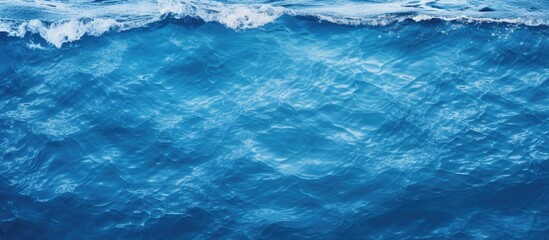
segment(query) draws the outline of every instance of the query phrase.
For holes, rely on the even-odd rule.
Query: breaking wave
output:
[[[235,30],[242,30],[260,27],[273,22],[282,16],[301,17],[311,17],[321,21],[337,24],[358,26],[362,25],[373,26],[384,26],[405,21],[413,21],[418,22],[436,20],[468,24],[479,23],[513,24],[528,26],[548,26],[547,18],[529,16],[512,16],[497,14],[486,14],[482,11],[471,11],[441,10],[434,8],[427,9],[412,5],[389,3],[350,4],[330,8],[312,7],[293,8],[264,4],[241,4],[186,0],[159,0],[155,5],[150,3],[140,7],[143,10],[126,13],[125,9],[135,7],[127,4],[121,6],[104,9],[83,10],[85,18],[78,18],[66,17],[80,10],[69,7],[64,14],[57,13],[58,21],[51,18],[23,20],[9,19],[0,19],[0,32],[4,32],[9,36],[24,37],[28,34],[37,34],[50,43],[59,48],[65,43],[78,40],[84,36],[98,36],[110,31],[123,31],[135,28],[145,27],[152,23],[160,22],[169,19],[195,18],[207,22],[216,22]]]

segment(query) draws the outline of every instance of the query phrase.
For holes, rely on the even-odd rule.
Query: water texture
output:
[[[549,5],[548,1],[382,1],[333,0],[239,1],[88,1],[9,1],[0,1],[0,239],[547,239],[549,228]]]

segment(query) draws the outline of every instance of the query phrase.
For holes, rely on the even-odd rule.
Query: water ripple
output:
[[[547,144],[549,135],[547,29],[543,27],[434,21],[421,22],[407,21],[387,26],[350,26],[322,23],[314,19],[285,16],[259,29],[235,32],[217,23],[166,21],[150,27],[109,33],[96,38],[85,37],[60,49],[28,47],[30,43],[47,46],[43,40],[30,36],[20,39],[0,36],[0,51],[7,57],[0,65],[0,238],[16,239],[39,238],[208,238],[295,239],[466,238],[543,239],[547,231],[549,151]]]

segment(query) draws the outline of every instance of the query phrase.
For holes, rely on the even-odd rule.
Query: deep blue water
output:
[[[0,239],[548,239],[549,233],[549,5],[548,1],[333,1],[292,0],[278,1],[2,1],[0,10]]]

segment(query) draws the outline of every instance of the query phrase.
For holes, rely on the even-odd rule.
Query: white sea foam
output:
[[[44,39],[57,47],[61,47],[63,43],[72,42],[78,40],[85,35],[98,36],[116,27],[122,27],[122,25],[113,19],[93,19],[88,21],[78,20],[71,20],[52,23],[45,23],[39,20],[35,19],[27,22],[9,24],[5,23],[3,28],[0,28],[0,31],[7,31],[10,36],[23,37],[28,33],[35,34],[39,34]]]
[[[39,43],[35,43],[31,41],[32,42],[27,43],[27,48],[35,50],[46,50],[47,48],[43,46]]]
[[[61,47],[62,44],[66,42],[72,42],[78,40],[84,35],[99,36],[119,24],[113,19],[94,19],[88,22],[84,22],[76,20],[72,20],[65,22],[53,23],[48,26],[38,20],[32,20],[26,25],[27,30],[33,33],[37,33],[49,42],[53,44],[57,47]]]
[[[218,22],[232,29],[246,29],[259,27],[274,21],[279,17],[284,14],[284,8],[263,4],[252,5],[236,4],[224,4],[213,2],[202,2],[202,3],[186,0],[159,0],[158,3],[161,14],[172,14],[175,18],[190,17],[199,18],[207,22]]]
[[[0,23],[0,32],[7,32],[8,36],[23,37],[28,34],[38,34],[45,40],[50,43],[59,48],[65,43],[77,41],[86,35],[91,36],[99,36],[111,30],[121,31],[144,26],[152,21],[136,21],[122,22],[109,18],[97,18],[95,19],[74,19],[50,23],[35,19],[23,22],[4,22]]]
[[[65,43],[77,41],[86,35],[93,36],[98,36],[110,31],[121,31],[144,26],[153,22],[160,21],[166,18],[197,18],[207,22],[217,22],[229,28],[237,30],[242,29],[257,28],[273,22],[283,15],[312,17],[322,21],[346,25],[360,25],[383,26],[409,20],[418,22],[431,20],[454,21],[468,23],[497,23],[516,24],[530,26],[549,26],[547,18],[534,15],[523,15],[512,16],[468,10],[442,10],[425,6],[419,7],[410,5],[394,3],[369,3],[327,7],[309,7],[293,8],[262,4],[233,4],[210,1],[182,0],[158,0],[156,4],[145,3],[141,6],[138,2],[104,6],[87,6],[79,9],[78,5],[64,5],[48,14],[57,17],[41,19],[4,19],[0,13],[0,31],[15,37],[24,37],[29,34],[36,34],[55,46],[60,47]],[[80,16],[76,19],[72,18],[66,19],[66,16]],[[0,6],[0,10],[5,10],[10,8]],[[30,3],[26,3],[23,7],[28,8]],[[50,11],[43,7],[40,11]]]
[[[319,14],[312,14],[304,13],[302,14],[291,14],[295,16],[307,16],[314,17],[320,20],[336,24],[357,26],[361,25],[376,26],[384,26],[408,20],[419,22],[435,20],[450,22],[475,23],[491,23],[512,24],[528,26],[534,27],[539,26],[549,26],[549,22],[541,19],[530,18],[526,17],[522,18],[490,18],[466,16],[467,15],[459,16],[447,16],[423,14],[396,14],[390,13],[377,16],[360,18],[356,17],[335,16]]]

